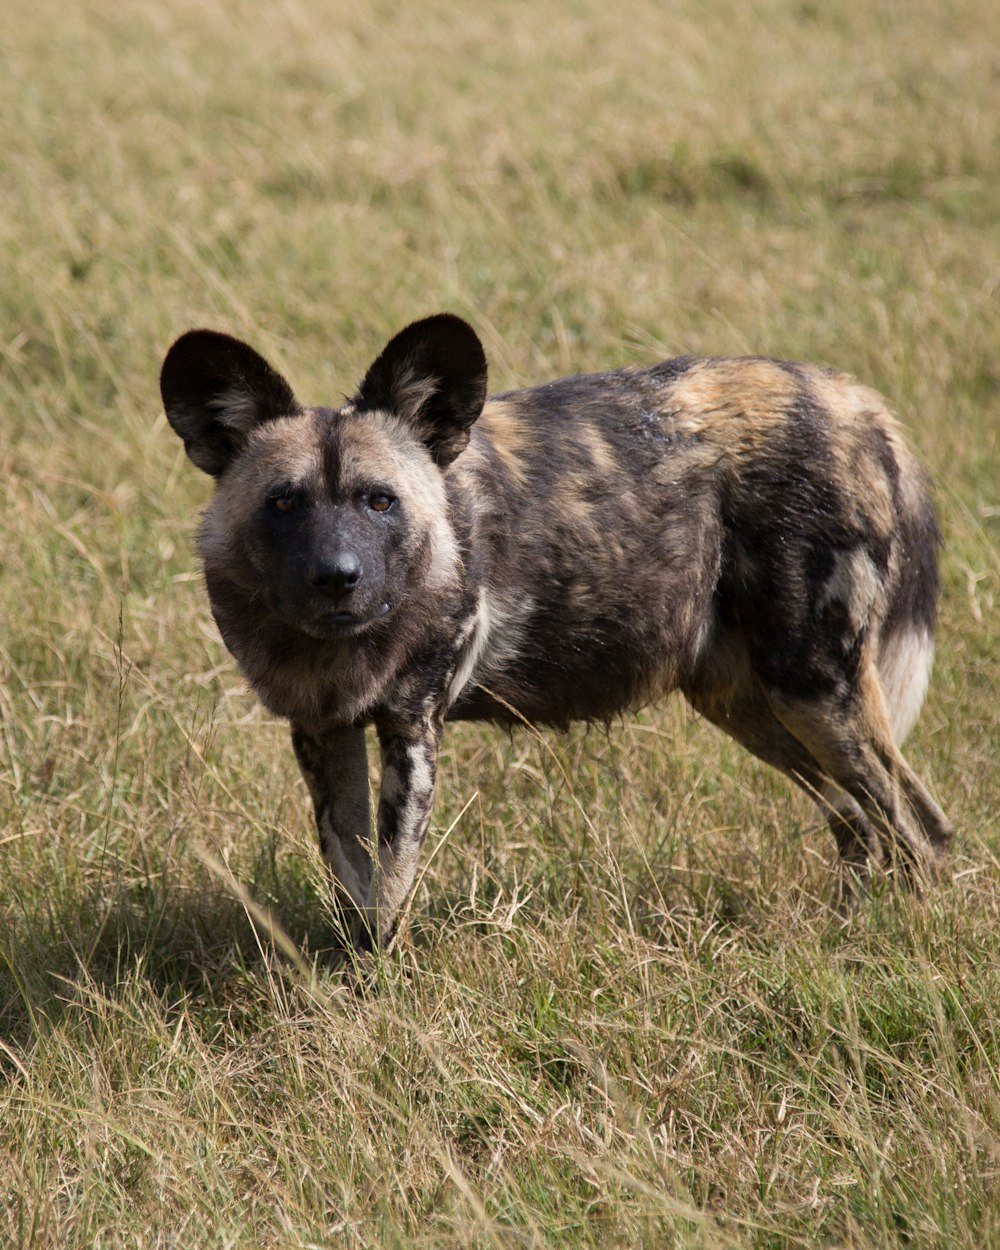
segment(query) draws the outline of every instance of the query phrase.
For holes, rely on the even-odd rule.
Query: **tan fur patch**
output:
[[[911,461],[897,422],[877,393],[845,374],[831,374],[813,367],[805,366],[811,389],[829,411],[834,435],[830,447],[834,480],[842,497],[853,506],[852,521],[872,526],[884,538],[892,532],[896,516],[891,485],[882,466],[872,458],[869,437],[870,431],[875,425],[886,435],[898,463],[903,466]]]
[[[750,450],[772,431],[795,402],[798,392],[796,381],[788,372],[770,361],[753,359],[701,360],[676,381],[671,390],[671,406],[678,410],[678,426],[684,432],[696,433],[714,444],[726,446],[733,450]]]
[[[534,443],[531,431],[514,408],[502,400],[488,400],[477,423],[477,429],[486,436],[501,459],[507,472],[519,486],[526,481],[524,458],[531,453]]]
[[[581,425],[579,430],[578,445],[581,451],[585,452],[590,461],[591,467],[594,474],[606,477],[618,474],[621,470],[621,466],[611,447],[599,431],[593,425]]]

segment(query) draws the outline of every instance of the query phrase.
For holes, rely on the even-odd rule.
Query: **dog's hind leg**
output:
[[[748,672],[737,690],[730,687],[721,698],[707,691],[689,692],[688,698],[696,710],[762,760],[783,772],[799,785],[818,806],[834,835],[841,865],[841,897],[844,905],[850,905],[869,879],[872,864],[880,862],[882,855],[880,839],[861,807],[852,797],[830,781],[813,755],[777,718],[764,691]]]
[[[878,835],[888,860],[914,885],[936,877],[942,855],[953,835],[948,821],[895,745],[878,676],[869,655],[865,652],[859,662],[856,680],[849,689],[797,698],[772,687],[766,694],[776,717],[813,757],[826,777],[855,802]]]

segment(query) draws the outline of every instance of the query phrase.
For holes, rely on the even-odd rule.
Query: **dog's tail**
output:
[[[895,485],[897,522],[893,544],[887,614],[880,628],[877,665],[894,738],[900,745],[915,724],[927,691],[934,655],[934,636],[939,590],[938,561],[941,537],[927,477],[899,436],[892,439],[892,451],[896,464]]]

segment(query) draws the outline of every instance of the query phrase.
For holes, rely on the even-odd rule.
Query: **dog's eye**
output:
[[[272,498],[271,503],[273,508],[278,512],[284,514],[292,512],[295,507],[295,499],[290,495],[283,495]]]
[[[376,491],[371,494],[368,499],[368,506],[373,510],[379,512],[385,512],[389,510],[396,501],[394,497],[384,492]]]

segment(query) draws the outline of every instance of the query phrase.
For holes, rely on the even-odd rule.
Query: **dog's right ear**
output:
[[[300,408],[288,383],[251,347],[228,335],[208,330],[193,330],[180,337],[167,352],[160,375],[161,394],[169,423],[183,441],[190,460],[208,474],[219,476],[244,445],[251,430],[263,422],[300,413]]]

